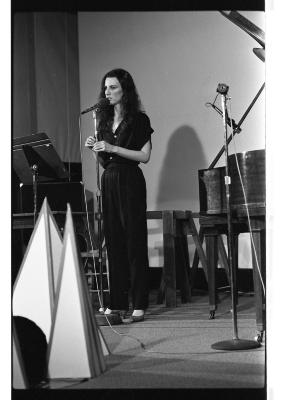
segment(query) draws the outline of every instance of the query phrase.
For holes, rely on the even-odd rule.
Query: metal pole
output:
[[[224,136],[225,156],[225,188],[226,198],[227,216],[228,236],[227,234],[228,242],[228,256],[230,276],[230,281],[232,302],[233,322],[233,338],[238,340],[237,315],[237,291],[234,266],[233,251],[232,241],[233,237],[232,221],[230,201],[230,192],[231,178],[229,174],[229,162],[228,155],[229,157],[228,148],[228,137],[226,117],[226,94],[221,94],[222,107],[223,113]]]
[[[237,295],[236,274],[234,262],[233,245],[233,238],[232,219],[230,201],[230,191],[231,179],[229,175],[228,145],[226,111],[226,98],[229,87],[224,84],[219,84],[217,90],[221,95],[223,114],[224,136],[225,162],[225,188],[226,196],[227,216],[228,238],[228,256],[230,276],[231,297],[232,303],[233,338],[234,339],[222,341],[212,344],[211,348],[218,350],[245,350],[260,347],[260,343],[253,340],[243,340],[238,338],[237,313]]]
[[[35,164],[31,167],[32,171],[33,179],[33,183],[34,205],[34,209],[33,213],[34,219],[34,226],[35,228],[37,213],[37,184],[38,166]]]
[[[96,155],[96,181],[97,187],[96,191],[97,207],[97,217],[98,239],[98,251],[99,273],[100,279],[99,286],[100,306],[100,311],[104,311],[103,297],[103,269],[102,246],[102,205],[101,186],[100,173],[99,158],[97,153]],[[94,121],[95,131],[94,135],[97,142],[98,140],[96,115],[95,110],[92,113]]]

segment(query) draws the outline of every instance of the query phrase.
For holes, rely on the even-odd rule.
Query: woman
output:
[[[140,100],[133,80],[130,74],[122,69],[114,69],[106,74],[102,80],[99,98],[107,98],[110,104],[97,114],[97,135],[98,141],[92,136],[88,137],[85,144],[98,154],[100,162],[104,169],[102,176],[102,193],[104,232],[108,256],[110,279],[110,306],[105,310],[105,314],[119,313],[124,318],[129,308],[128,290],[131,289],[131,298],[133,310],[130,320],[131,322],[142,321],[148,304],[148,256],[146,210],[146,186],[144,176],[138,165],[149,161],[151,152],[151,134],[153,133],[148,116],[142,112]]]

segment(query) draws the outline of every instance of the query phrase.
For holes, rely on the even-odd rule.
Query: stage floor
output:
[[[156,292],[151,292],[150,297],[150,306],[146,313],[145,321],[126,325],[114,325],[113,330],[108,326],[100,326],[101,330],[111,352],[106,358],[106,371],[98,377],[84,381],[50,381],[50,389],[143,389],[147,388],[160,389],[174,388],[178,389],[241,388],[263,388],[265,383],[265,342],[263,338],[261,347],[251,350],[224,351],[211,349],[211,345],[219,341],[233,339],[233,329],[230,293],[219,293],[219,302],[215,320],[209,320],[208,296],[206,292],[200,292],[193,294],[191,303],[181,304],[178,297],[178,307],[170,309],[156,303]],[[254,340],[256,333],[254,296],[242,293],[239,297],[238,310],[238,333],[240,339]]]

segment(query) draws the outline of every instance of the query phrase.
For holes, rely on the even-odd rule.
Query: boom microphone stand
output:
[[[232,127],[233,131],[231,135],[228,137],[227,142],[229,144],[235,134],[241,132],[241,126],[244,121],[251,110],[253,106],[259,97],[265,86],[265,83],[263,83],[256,95],[250,104],[238,123],[236,124],[234,120],[231,121],[229,117],[227,115],[226,117],[226,121],[229,126]],[[224,152],[225,150],[225,146],[223,146],[218,153],[215,158],[209,166],[208,169],[212,169],[217,163],[221,156]],[[210,106],[214,109],[222,116],[223,116],[223,112],[213,103],[208,102],[207,101],[206,106]]]
[[[229,175],[228,145],[227,122],[227,111],[226,107],[227,95],[229,87],[224,84],[218,84],[217,92],[221,94],[222,107],[223,113],[224,137],[225,159],[225,181],[226,203],[227,210],[228,240],[228,256],[230,276],[230,281],[232,305],[233,333],[233,337],[231,340],[227,340],[214,343],[211,347],[218,350],[244,350],[261,347],[259,342],[257,341],[239,339],[238,335],[237,318],[237,292],[235,274],[236,273],[235,269],[233,249],[233,233],[231,217],[230,196],[230,189],[231,179]]]

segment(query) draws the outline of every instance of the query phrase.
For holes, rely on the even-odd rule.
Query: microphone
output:
[[[234,132],[239,133],[241,132],[241,129],[239,125],[232,119],[230,120],[229,116],[227,114],[227,124],[231,127],[233,127]],[[215,104],[209,102],[205,103],[206,106],[210,106],[214,109],[222,116],[223,116],[223,113]],[[231,122],[232,120],[232,124]]]
[[[108,99],[107,98],[103,98],[99,100],[99,102],[92,106],[82,111],[81,110],[81,115],[91,111],[93,110],[100,111],[104,108],[108,106],[110,103]]]

